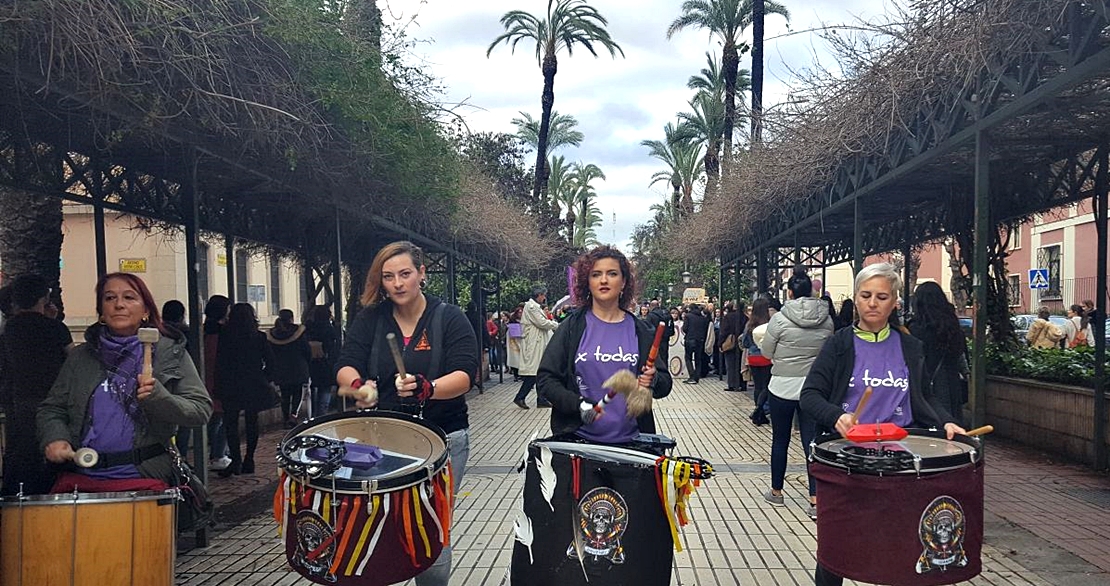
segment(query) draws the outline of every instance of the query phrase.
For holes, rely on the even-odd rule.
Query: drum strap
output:
[[[93,468],[99,469],[131,464],[137,465],[144,461],[160,455],[166,453],[166,448],[161,444],[153,444],[128,451],[122,452],[100,453],[97,461]]]
[[[433,309],[429,323],[424,330],[430,333],[431,339],[431,345],[430,366],[428,372],[422,373],[429,380],[434,380],[442,374],[443,345],[445,337],[443,313],[446,303],[441,303]],[[375,380],[379,377],[377,372],[382,346],[379,341],[383,339],[381,331],[383,318],[379,316],[374,325],[370,358],[366,378]]]

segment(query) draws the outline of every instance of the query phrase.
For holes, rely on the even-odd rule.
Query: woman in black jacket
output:
[[[607,392],[601,384],[618,370],[627,369],[639,374],[639,385],[650,388],[654,398],[663,398],[671,392],[672,380],[661,353],[654,365],[645,365],[654,336],[653,328],[628,310],[635,292],[635,278],[629,261],[618,249],[608,246],[600,246],[580,256],[575,265],[574,298],[579,306],[556,330],[542,357],[537,375],[537,384],[540,395],[552,404],[551,426],[554,436],[571,436],[599,443],[612,444],[628,443],[640,433],[655,433],[655,423],[651,411],[634,420],[627,418],[624,397],[618,394],[599,415],[593,407]]]
[[[227,323],[221,332],[218,344],[216,376],[217,395],[224,408],[224,424],[231,464],[219,473],[222,478],[235,474],[253,474],[255,468],[253,459],[259,436],[258,413],[271,407],[275,401],[269,373],[274,364],[274,356],[265,336],[258,328],[258,322],[253,307],[247,303],[236,303],[231,307]],[[246,449],[245,456],[240,453],[239,412],[244,414],[246,438]]]
[[[908,326],[912,335],[922,341],[924,350],[925,384],[931,389],[932,393],[958,423],[963,424],[963,406],[965,402],[966,376],[968,372],[967,355],[967,342],[959,323],[954,306],[950,303],[940,286],[933,282],[927,282],[918,286],[914,294],[914,316]]]
[[[375,407],[418,414],[447,433],[455,493],[464,478],[469,451],[469,421],[465,394],[471,387],[480,364],[478,344],[474,329],[461,310],[423,292],[426,274],[422,250],[407,240],[387,244],[375,256],[369,269],[360,301],[364,307],[351,323],[338,361],[336,378],[340,396],[353,397],[360,408]],[[449,545],[431,566],[415,578],[417,586],[447,586],[453,557]],[[401,378],[387,345],[387,334],[394,334],[401,347],[406,376]]]
[[[811,368],[801,390],[801,408],[816,420],[818,433],[834,430],[845,436],[852,424],[852,416],[866,388],[872,388],[871,398],[859,416],[859,421],[869,423],[892,422],[905,427],[935,427],[945,429],[949,438],[966,432],[931,394],[924,383],[924,357],[921,342],[912,336],[904,335],[889,325],[890,316],[897,303],[902,281],[898,274],[887,262],[866,266],[855,278],[855,303],[859,319],[857,326],[839,330],[825,343]],[[839,586],[844,580],[818,564],[814,583],[818,586]]]
[[[298,410],[303,398],[304,387],[309,379],[309,364],[311,353],[305,327],[294,323],[294,313],[288,309],[281,309],[274,326],[265,336],[275,358],[271,374],[273,379],[280,389],[280,401],[283,419],[286,427],[290,428],[297,424]]]
[[[330,309],[327,305],[315,305],[306,326],[305,336],[310,347],[310,355],[309,372],[313,398],[314,416],[325,415],[330,411],[334,386],[334,366],[338,353],[338,340]]]

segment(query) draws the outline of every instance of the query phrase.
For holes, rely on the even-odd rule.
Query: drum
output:
[[[0,586],[87,585],[173,586],[176,539],[175,508],[178,498],[177,489],[162,492],[147,491],[135,492],[60,494],[4,498],[0,504]]]
[[[293,428],[282,440],[278,457],[282,471],[273,511],[283,533],[287,558],[291,566],[304,577],[319,584],[348,584],[356,586],[382,586],[406,581],[429,568],[449,542],[453,497],[451,472],[446,435],[439,428],[411,415],[384,410],[334,414],[314,419]]]
[[[900,586],[928,586],[966,581],[980,573],[983,532],[983,451],[980,439],[961,436],[947,441],[944,431],[909,429],[909,436],[897,441],[854,443],[833,433],[820,437],[811,451],[810,472],[817,482],[817,513],[818,561],[833,573],[862,582]]]
[[[696,482],[691,464],[641,451],[612,446],[544,440],[529,443],[522,505],[514,525],[515,543],[510,572],[512,584],[529,586],[593,584],[669,586],[674,548],[679,547],[677,527],[686,522],[685,503]]]

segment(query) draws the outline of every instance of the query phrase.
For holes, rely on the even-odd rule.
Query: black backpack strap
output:
[[[443,353],[445,340],[445,328],[443,315],[445,310],[446,303],[441,302],[433,311],[427,331],[430,331],[432,338],[432,344],[429,372],[425,373],[425,377],[429,380],[434,380],[443,374],[443,363],[444,357]]]

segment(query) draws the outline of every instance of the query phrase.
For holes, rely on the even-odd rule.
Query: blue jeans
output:
[[[213,413],[207,424],[207,433],[209,444],[209,460],[216,460],[226,455],[227,450],[226,439],[223,427],[221,414]],[[188,458],[189,454],[189,448],[194,428],[188,427],[179,427],[175,440],[175,444],[182,456]]]
[[[815,422],[812,417],[800,410],[799,402],[780,398],[772,393],[768,393],[773,436],[771,454],[771,463],[772,489],[781,491],[783,487],[787,461],[787,454],[793,428],[793,421],[796,413],[799,417],[801,437],[804,452],[808,459],[810,451],[810,444],[813,440],[815,435]],[[807,473],[809,486],[809,496],[815,496],[816,492],[815,483],[813,477]]]
[[[464,475],[469,454],[469,432],[467,428],[447,434],[448,443],[451,460],[455,494],[457,495]],[[417,586],[447,586],[451,572],[452,548],[449,546],[444,548],[435,562],[426,570],[415,578]],[[456,537],[452,536],[452,543],[456,541]]]

